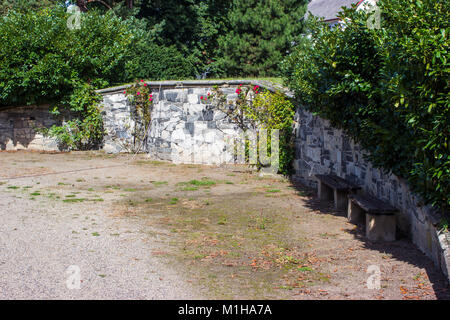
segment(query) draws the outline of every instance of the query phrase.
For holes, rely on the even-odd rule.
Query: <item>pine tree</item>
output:
[[[306,9],[306,0],[233,0],[233,5],[228,14],[228,31],[219,38],[219,53],[221,57],[218,63],[224,74],[228,76],[271,76],[278,75],[280,62],[300,35],[303,28],[302,18]]]

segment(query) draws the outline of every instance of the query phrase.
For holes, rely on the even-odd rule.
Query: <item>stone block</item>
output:
[[[348,221],[355,224],[362,223],[364,222],[365,218],[365,212],[356,204],[350,199],[348,199],[348,206],[347,217]]]
[[[387,242],[395,241],[396,229],[396,220],[395,215],[375,215],[366,213],[366,236],[370,241],[374,241]]]
[[[188,94],[187,97],[188,103],[191,104],[198,104],[200,100],[199,101],[199,96],[196,94]]]

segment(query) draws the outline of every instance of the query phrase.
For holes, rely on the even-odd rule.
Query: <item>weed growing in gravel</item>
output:
[[[150,182],[156,186],[160,186],[168,184],[168,182],[166,181],[152,181]]]
[[[73,203],[82,202],[86,200],[85,198],[72,198],[70,199],[66,199],[62,200],[63,202],[68,203]]]

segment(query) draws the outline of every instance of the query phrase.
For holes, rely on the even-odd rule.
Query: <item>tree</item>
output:
[[[232,7],[227,16],[227,28],[228,32],[219,38],[219,53],[221,57],[219,65],[225,75],[232,76],[268,76],[277,75],[279,70],[279,64],[302,32],[303,26],[301,19],[304,15],[306,1],[290,0],[233,0]]]
[[[64,1],[60,0],[4,0],[0,2],[0,15],[2,15],[6,13],[11,9],[18,10],[22,11],[26,9],[37,9],[54,5],[58,3],[62,3]]]
[[[195,65],[198,74],[202,73],[215,59],[217,48],[217,43],[218,37],[225,31],[225,22],[230,5],[230,1],[208,0],[143,0],[137,17],[146,21],[149,27],[158,30],[156,40],[158,44],[165,46],[175,46],[186,58],[191,64]]]

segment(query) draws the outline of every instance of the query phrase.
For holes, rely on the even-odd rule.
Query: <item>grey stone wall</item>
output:
[[[35,128],[44,127],[50,127],[58,122],[56,121],[49,112],[49,105],[38,106],[18,107],[0,110],[0,150],[23,150],[58,151],[59,149],[56,140],[46,137],[41,134],[36,132]]]
[[[437,230],[437,225],[440,220],[440,216],[433,208],[424,205],[420,199],[413,194],[405,181],[393,174],[374,167],[364,158],[365,152],[361,147],[339,129],[331,127],[328,121],[316,116],[309,112],[299,108],[296,113],[294,130],[295,142],[294,179],[310,186],[316,187],[315,174],[323,174],[332,173],[349,180],[362,186],[364,192],[372,195],[389,203],[400,210],[397,220],[399,228],[412,239],[415,244],[435,262],[450,279],[450,260],[449,235],[439,234]]]
[[[152,91],[154,104],[151,116],[151,124],[144,146],[137,146],[132,132],[138,120],[132,107],[123,92],[116,92],[104,96],[103,107],[104,124],[107,134],[104,140],[104,150],[111,153],[145,151],[155,158],[181,163],[217,164],[225,162],[230,162],[233,155],[227,146],[227,139],[234,136],[239,132],[238,128],[227,119],[224,113],[216,108],[211,104],[200,98],[212,93],[212,88],[176,88],[156,89]],[[228,95],[231,104],[236,97],[235,87],[228,87],[219,89]]]
[[[108,153],[133,152],[138,148],[135,143],[136,142],[133,136],[133,131],[135,127],[135,114],[125,94],[121,93],[111,93],[113,94],[104,95],[102,103],[101,110],[105,132],[103,150]]]

